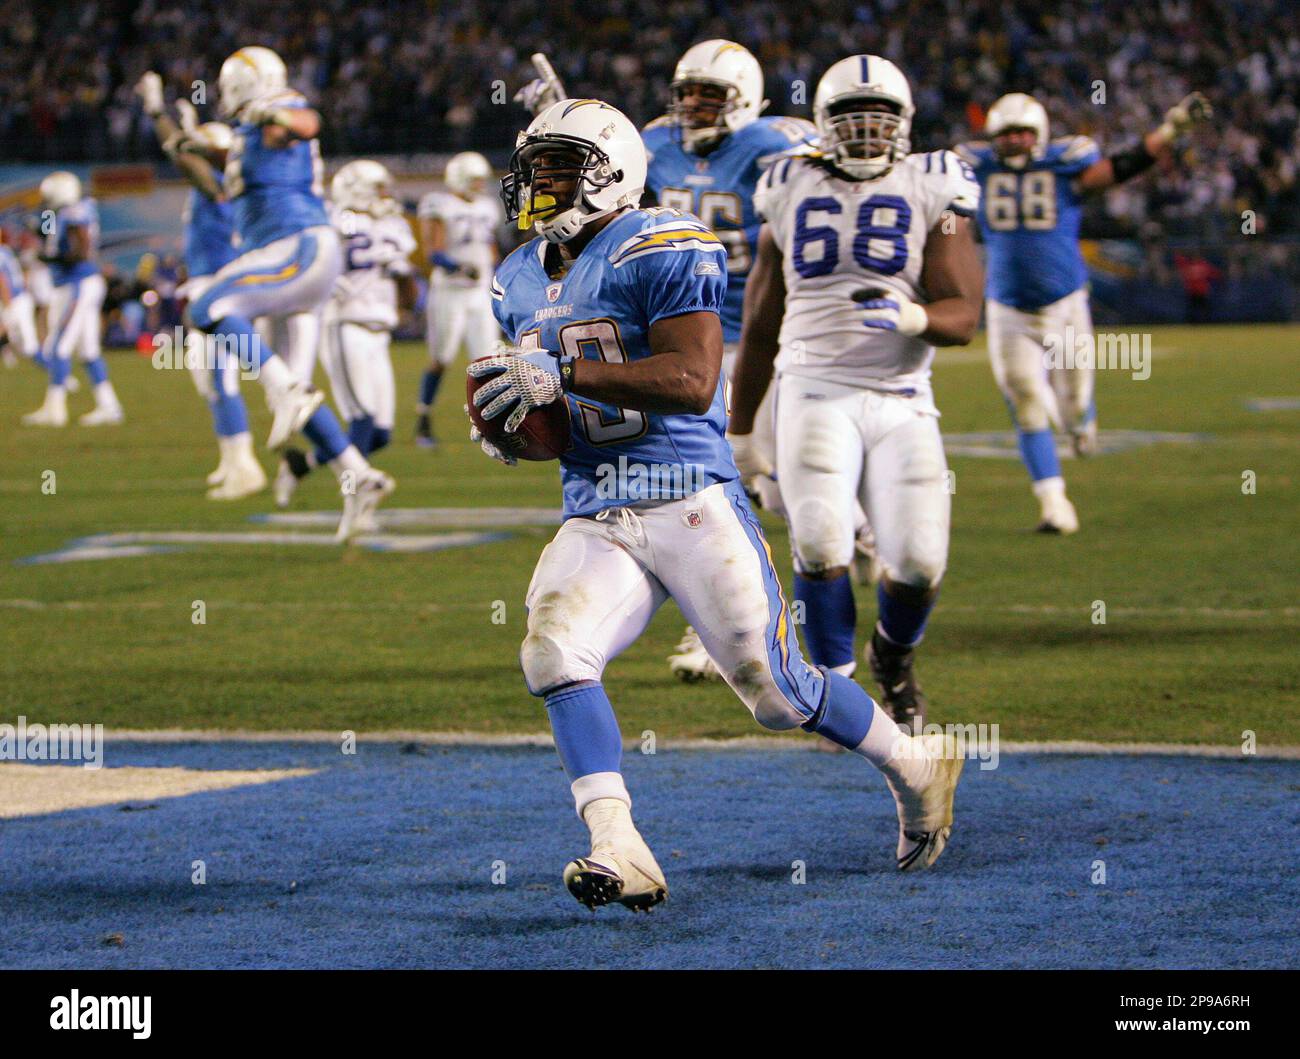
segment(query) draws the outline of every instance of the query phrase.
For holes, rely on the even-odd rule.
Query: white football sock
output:
[[[97,407],[107,409],[117,409],[120,404],[111,381],[106,380],[94,385],[93,394]]]
[[[933,773],[933,762],[920,739],[905,734],[879,704],[875,704],[871,726],[861,743],[853,751],[864,757],[889,777],[900,780],[911,787],[924,785]]]
[[[370,465],[354,445],[349,444],[342,453],[328,464],[338,478],[342,479],[343,474],[349,471],[358,476],[370,469]]]

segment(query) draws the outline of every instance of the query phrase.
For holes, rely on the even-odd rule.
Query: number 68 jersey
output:
[[[823,156],[794,156],[777,162],[762,176],[755,194],[755,204],[782,253],[786,297],[777,368],[783,374],[805,375],[839,384],[908,394],[928,393],[933,347],[920,338],[864,327],[861,305],[852,299],[853,292],[874,287],[896,291],[923,305],[928,300],[920,280],[929,233],[946,220],[973,216],[979,207],[979,187],[970,169],[950,151],[908,156],[880,178],[854,181],[841,173]]]

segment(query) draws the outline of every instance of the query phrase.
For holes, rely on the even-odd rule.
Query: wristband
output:
[[[1110,158],[1116,183],[1125,181],[1151,167],[1156,161],[1155,157],[1148,152],[1144,143],[1140,142],[1132,147],[1114,154]]]
[[[455,272],[459,270],[460,266],[452,257],[443,251],[436,251],[429,256],[429,260],[431,265],[445,270],[449,272]]]
[[[559,358],[558,367],[561,383],[562,392],[567,393],[572,392],[575,370],[575,365],[578,358],[571,356],[564,356]]]

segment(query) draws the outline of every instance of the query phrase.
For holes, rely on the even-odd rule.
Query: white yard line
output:
[[[1154,755],[1233,759],[1244,759],[1240,745],[1216,745],[1161,743],[1107,743],[1087,741],[999,741],[999,753],[1131,756]],[[246,742],[271,743],[279,742],[341,744],[343,731],[309,730],[264,731],[260,730],[170,729],[139,730],[108,728],[105,732],[106,741],[158,744]],[[396,730],[355,733],[357,743],[411,743],[430,746],[511,747],[552,747],[552,738],[546,733],[477,733],[473,732]],[[701,738],[674,739],[657,739],[656,750],[816,750],[815,741],[806,738],[747,736],[721,739]],[[1253,758],[1276,760],[1300,760],[1300,746],[1258,746]],[[625,749],[639,752],[642,742],[635,738],[624,739]]]

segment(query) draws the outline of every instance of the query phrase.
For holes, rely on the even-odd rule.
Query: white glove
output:
[[[753,434],[734,434],[727,432],[726,438],[732,448],[734,460],[743,482],[748,482],[760,476],[772,477],[774,469],[770,461],[757,445]]]
[[[135,87],[135,91],[141,98],[145,113],[151,118],[157,118],[164,110],[163,85],[161,76],[152,70],[143,74]]]
[[[283,124],[284,108],[278,105],[281,97],[275,94],[249,102],[240,113],[240,120],[253,125],[274,125]]]
[[[882,288],[869,288],[854,292],[852,298],[865,309],[863,323],[868,329],[890,331],[909,336],[921,335],[929,326],[928,315],[923,307],[900,293]]]
[[[513,100],[528,109],[535,116],[560,99],[549,82],[541,78],[536,78],[526,84],[515,93]]]
[[[1211,104],[1201,92],[1196,91],[1187,95],[1177,104],[1165,113],[1164,122],[1158,131],[1167,140],[1171,142],[1189,130],[1195,125],[1209,119],[1213,113]]]
[[[494,419],[504,414],[513,406],[504,424],[506,433],[516,432],[529,412],[562,398],[562,387],[556,358],[546,351],[515,351],[511,354],[498,354],[472,362],[466,370],[473,378],[490,379],[475,392],[473,402],[484,419]]]
[[[199,125],[197,109],[189,100],[182,97],[176,100],[176,106],[180,119],[180,127],[188,134],[193,132]]]
[[[478,443],[485,454],[495,460],[507,466],[517,466],[517,460],[514,456],[504,453],[496,446],[485,438],[475,425],[471,423],[470,440]],[[468,404],[464,408],[467,416],[469,413]]]

